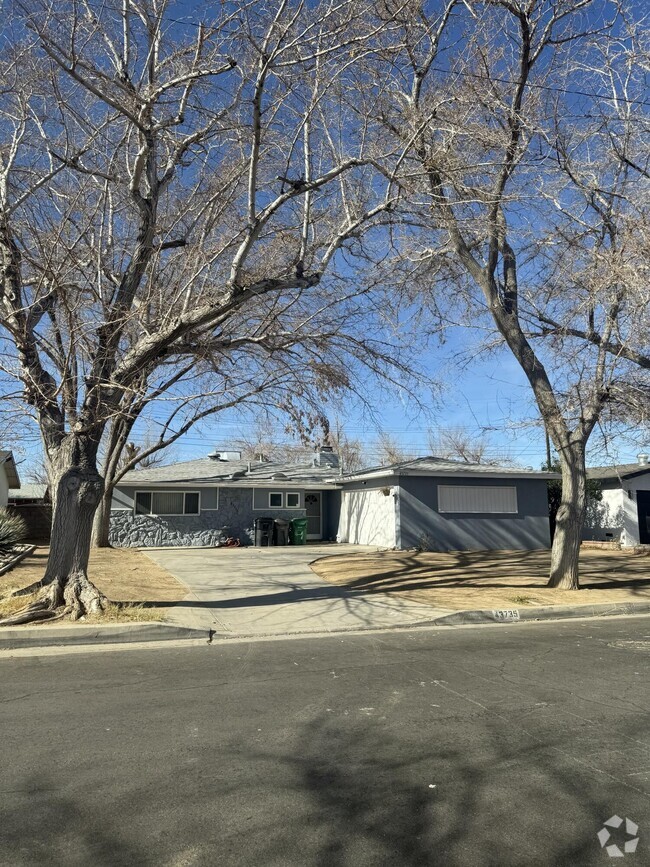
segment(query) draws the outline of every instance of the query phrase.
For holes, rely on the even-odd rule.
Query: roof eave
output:
[[[319,488],[328,488],[337,489],[339,485],[326,480],[312,479],[288,479],[278,480],[232,479],[198,480],[194,479],[176,480],[160,480],[152,481],[143,480],[131,481],[122,479],[116,487],[149,488],[163,488],[192,487],[197,488],[230,487],[248,488],[261,487],[290,489]]]
[[[5,467],[5,471],[7,479],[8,488],[16,489],[20,489],[21,484],[14,458],[12,452],[8,452],[2,463]]]
[[[396,477],[405,476],[420,476],[433,477],[446,476],[450,477],[479,479],[483,478],[557,480],[561,478],[561,473],[539,471],[503,472],[492,472],[486,471],[476,472],[447,469],[426,470],[418,469],[406,469],[398,470],[392,469],[368,474],[361,474],[354,476],[341,477],[339,481],[342,485],[348,482],[363,481],[390,476]]]

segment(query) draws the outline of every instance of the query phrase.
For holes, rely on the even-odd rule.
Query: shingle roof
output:
[[[205,457],[200,459],[172,464],[168,466],[135,470],[126,474],[119,483],[120,486],[171,484],[210,484],[246,487],[256,485],[266,486],[275,484],[308,486],[316,484],[331,488],[335,482],[332,478],[334,472],[331,466],[320,467],[307,464],[298,465],[289,463],[230,461],[221,461]]]
[[[36,483],[25,483],[21,485],[20,489],[12,488],[9,489],[8,496],[10,500],[44,499],[46,495],[48,487],[46,484]]]
[[[593,479],[623,478],[647,472],[650,472],[650,464],[633,463],[631,464],[587,468],[587,477]]]
[[[444,475],[487,476],[496,477],[503,476],[529,478],[553,479],[561,477],[558,473],[538,471],[532,469],[508,466],[496,466],[488,464],[479,464],[440,458],[433,456],[428,456],[384,466],[379,466],[362,470],[358,472],[346,474],[339,479],[343,482],[386,475]]]

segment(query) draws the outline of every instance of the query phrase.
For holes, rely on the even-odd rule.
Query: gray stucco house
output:
[[[547,481],[560,477],[555,473],[468,463],[430,457],[425,457],[341,477],[342,497],[338,535],[341,541],[401,548],[421,547],[431,551],[509,549],[528,550],[550,547],[550,538]]]
[[[253,543],[255,519],[259,517],[282,518],[308,517],[308,540],[335,539],[338,527],[340,488],[331,478],[338,468],[338,458],[331,448],[323,447],[309,463],[300,465],[280,463],[242,461],[238,452],[215,452],[204,458],[162,467],[127,472],[113,494],[109,535],[110,544],[123,547],[201,546],[215,544],[225,536],[239,537],[243,545]]]
[[[125,475],[113,496],[109,539],[114,546],[147,546],[212,545],[225,535],[238,536],[244,545],[254,542],[254,524],[257,517],[285,518],[308,517],[308,540],[326,540],[402,548],[421,547],[431,550],[532,549],[550,547],[547,481],[558,474],[458,462],[429,457],[343,475],[338,468],[338,459],[331,448],[323,448],[305,465],[242,462],[237,453],[217,452],[205,458],[158,468],[133,471]]]
[[[618,542],[624,547],[632,547],[641,544],[650,545],[650,459],[647,453],[640,453],[635,463],[621,465],[589,468],[587,472],[588,478],[598,480],[602,493],[602,501],[591,501],[588,505],[583,535],[583,540]]]

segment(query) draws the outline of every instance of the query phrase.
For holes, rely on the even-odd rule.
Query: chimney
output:
[[[314,466],[319,467],[329,467],[335,469],[339,469],[339,456],[334,451],[333,447],[329,446],[321,446],[314,457]]]
[[[650,458],[649,454],[647,453],[641,453],[637,455],[637,457],[639,465],[643,465],[644,466],[648,465]]]

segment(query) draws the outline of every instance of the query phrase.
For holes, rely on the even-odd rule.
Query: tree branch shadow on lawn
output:
[[[303,586],[291,583],[284,584],[285,589],[225,599],[205,600],[185,600],[177,602],[157,602],[150,599],[136,604],[146,608],[188,607],[221,610],[295,604],[321,600],[348,601],[371,600],[373,596],[390,594],[392,604],[399,604],[399,594],[415,591],[445,589],[503,590],[523,593],[547,588],[547,575],[524,583],[509,580],[507,576],[500,580],[494,580],[494,572],[500,565],[507,568],[513,578],[531,571],[531,560],[533,569],[543,569],[549,559],[549,551],[528,552],[488,552],[485,558],[478,552],[452,552],[452,561],[439,566],[419,560],[416,554],[390,560],[390,569],[341,583],[323,577],[323,586]],[[650,586],[650,577],[592,580],[591,573],[612,574],[613,559],[591,557],[588,562],[590,575],[582,577],[581,590],[624,589],[632,595],[639,595]],[[483,574],[492,574],[493,580],[484,579]],[[274,581],[269,588],[277,587],[280,582]],[[371,559],[377,555],[357,555]],[[641,572],[643,564],[633,565]],[[430,604],[435,607],[433,599]]]
[[[423,562],[415,555],[393,559],[386,570],[339,583],[335,573],[322,579],[335,582],[338,586],[351,592],[358,591],[369,593],[383,592],[394,593],[441,588],[449,589],[460,588],[522,590],[546,589],[548,580],[545,569],[550,562],[550,551],[518,552],[489,552],[451,552],[443,556],[454,558],[452,562],[438,564]],[[591,557],[584,564],[580,588],[586,590],[626,589],[635,592],[641,592],[650,585],[647,567],[631,559],[623,561],[627,567],[639,571],[639,577],[612,578],[616,568],[616,560]],[[502,580],[485,580],[484,576],[487,572],[492,576],[501,569],[507,573]],[[530,578],[526,583],[514,582],[508,578]],[[608,576],[603,579],[599,575]]]

